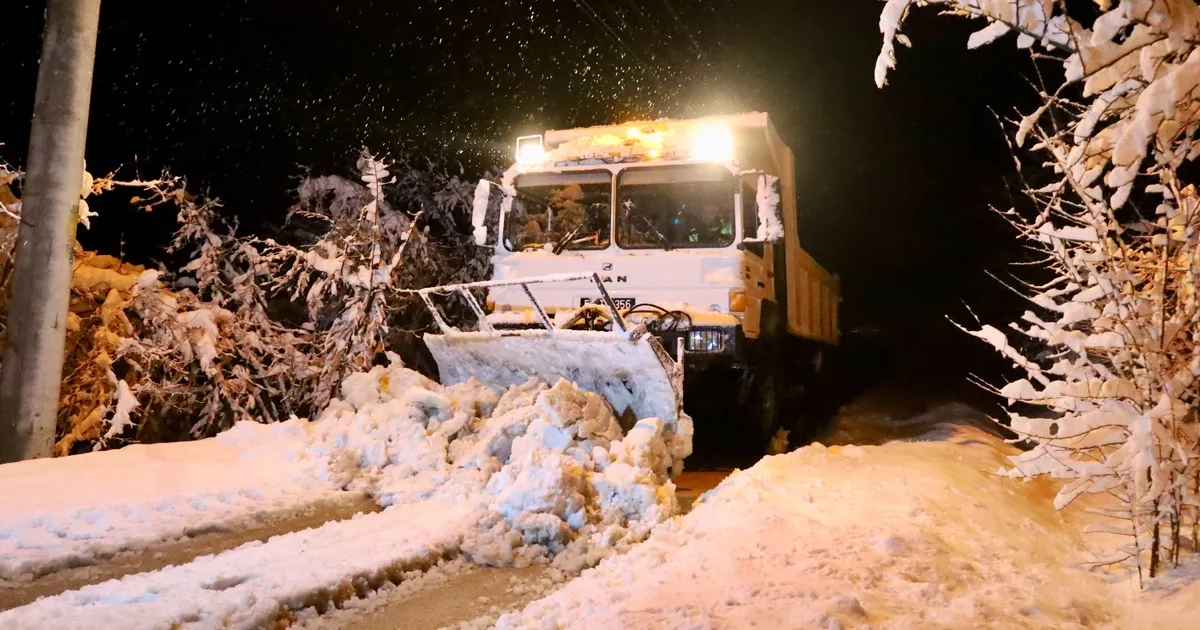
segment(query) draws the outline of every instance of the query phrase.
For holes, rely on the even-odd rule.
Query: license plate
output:
[[[622,311],[630,309],[634,307],[637,299],[628,297],[611,297],[612,301],[616,305],[617,309]],[[584,306],[588,304],[604,304],[603,298],[580,298],[580,307]]]

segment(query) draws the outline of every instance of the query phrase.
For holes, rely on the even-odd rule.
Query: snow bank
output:
[[[238,527],[267,516],[283,517],[342,495],[332,488],[315,483],[287,462],[264,462],[247,458],[245,450],[213,438],[189,443],[137,445],[114,451],[98,452],[62,458],[32,460],[0,466],[0,493],[4,498],[0,516],[0,581],[25,579],[70,566],[76,566],[124,550],[135,550],[196,533]]]
[[[26,628],[111,628],[226,627],[239,628],[266,627],[293,611],[314,606],[321,607],[402,579],[406,573],[436,565],[441,558],[454,554],[470,523],[461,510],[448,510],[444,504],[416,503],[273,538],[265,543],[253,542],[220,555],[202,557],[186,564],[114,580],[40,600],[27,606],[0,613],[0,627],[15,630]]]
[[[768,457],[749,470],[738,472],[701,498],[689,515],[660,525],[646,541],[624,555],[611,557],[548,597],[498,621],[497,628],[719,628],[766,627],[811,628],[873,627],[908,628],[1063,628],[1118,623],[1126,611],[1128,585],[1111,586],[1078,567],[1085,556],[1074,532],[1050,506],[1054,489],[1048,482],[1016,483],[987,474],[1012,451],[991,436],[967,428],[948,441],[838,447],[811,446],[786,455]]]

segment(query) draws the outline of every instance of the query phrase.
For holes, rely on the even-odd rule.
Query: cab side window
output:
[[[757,238],[757,232],[758,215],[757,206],[757,177],[749,176],[742,178],[741,200],[742,199],[741,215],[743,219],[744,238]]]

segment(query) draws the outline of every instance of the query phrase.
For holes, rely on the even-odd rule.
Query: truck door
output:
[[[772,243],[752,242],[743,245],[743,267],[740,274],[745,286],[746,300],[743,327],[748,337],[757,338],[761,329],[762,301],[774,301],[773,262],[771,255]],[[741,209],[740,213],[741,239],[753,239],[758,237],[757,184],[757,176],[749,175],[742,178],[740,187]]]

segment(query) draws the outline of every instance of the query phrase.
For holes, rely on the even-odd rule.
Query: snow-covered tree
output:
[[[1012,33],[1017,47],[1030,50],[1036,64],[1057,66],[1059,81],[1049,85],[1036,80],[1042,105],[1013,121],[1012,147],[1039,160],[1034,168],[1045,185],[1029,186],[1026,192],[1036,203],[1036,212],[1004,211],[1026,245],[1038,252],[1051,280],[1015,284],[1032,306],[1008,332],[985,324],[970,332],[988,342],[1026,373],[1026,377],[995,388],[1011,402],[1038,405],[1050,411],[1037,418],[1010,410],[1011,427],[1037,445],[1012,460],[1012,477],[1051,476],[1066,480],[1055,501],[1061,507],[1088,493],[1095,498],[1093,511],[1111,520],[1090,529],[1128,536],[1129,543],[1112,557],[1097,558],[1097,565],[1128,563],[1151,577],[1195,543],[1200,474],[1196,410],[1200,392],[1200,203],[1194,186],[1200,112],[1200,8],[1191,0],[1097,0],[1095,8],[1052,0],[887,0],[880,20],[883,42],[875,77],[881,88],[896,62],[896,44],[910,44],[901,29],[911,9],[928,6],[984,22],[966,44],[975,49]],[[1030,353],[1022,338],[1035,340],[1052,352]]]
[[[423,329],[429,314],[399,290],[480,279],[487,274],[486,251],[474,245],[468,223],[472,190],[466,182],[405,164],[399,170],[364,151],[357,162],[358,182],[338,176],[311,177],[304,179],[280,239],[237,238],[228,230],[214,230],[214,215],[181,217],[182,227],[174,244],[178,250],[193,244],[196,258],[182,271],[195,277],[200,295],[221,304],[257,304],[264,308],[269,300],[282,300],[303,314],[301,328],[317,360],[307,405],[321,409],[347,374],[365,370],[388,349],[413,359],[415,339],[410,333]]]
[[[136,191],[130,202],[145,210],[173,204],[180,225],[170,249],[191,259],[181,270],[151,269],[110,256],[76,248],[56,455],[135,442],[207,437],[239,420],[270,422],[311,415],[323,408],[346,374],[366,369],[387,350],[414,360],[420,349],[414,333],[427,326],[428,313],[397,289],[482,279],[487,273],[487,251],[474,245],[469,222],[472,186],[432,168],[403,163],[398,169],[364,153],[357,162],[357,181],[336,176],[306,177],[298,190],[298,199],[277,239],[236,235],[236,222],[223,220],[220,202],[190,195],[181,179],[166,176],[150,181],[85,177],[80,195],[85,198],[120,188]],[[2,343],[13,248],[20,213],[19,172],[0,164],[0,338]],[[97,214],[81,211],[84,226]]]

